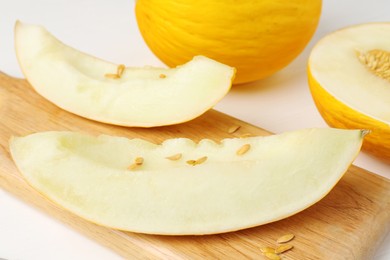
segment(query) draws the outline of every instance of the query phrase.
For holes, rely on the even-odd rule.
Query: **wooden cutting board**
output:
[[[87,132],[93,134],[108,134],[130,137],[139,137],[155,142],[160,142],[167,138],[178,137],[187,137],[197,140],[208,138],[216,140],[245,134],[268,135],[268,132],[229,116],[213,110],[194,120],[180,125],[145,129],[112,126],[91,121],[63,111],[36,94],[25,80],[12,78],[0,72],[0,187],[39,208],[129,259],[265,259],[259,248],[266,246],[275,246],[275,239],[287,233],[293,233],[296,237],[291,243],[295,247],[283,255],[283,259],[343,259],[371,259],[377,247],[389,229],[390,219],[390,181],[352,165],[348,172],[330,193],[318,203],[298,214],[280,221],[265,225],[240,231],[217,235],[197,236],[165,236],[149,235],[118,231],[96,225],[82,219],[60,208],[32,189],[23,179],[14,165],[9,153],[8,140],[12,135],[21,136],[40,131],[55,130],[69,130]],[[233,135],[226,132],[234,124],[242,127]]]

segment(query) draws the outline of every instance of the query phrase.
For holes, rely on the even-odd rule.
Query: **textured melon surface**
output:
[[[205,139],[197,143],[187,139],[169,139],[161,144],[155,144],[139,139],[131,139],[103,135],[95,137],[72,132],[42,132],[23,137],[14,137],[10,142],[12,156],[20,172],[32,186],[51,200],[72,212],[82,217],[98,224],[118,229],[144,233],[173,235],[208,234],[232,231],[268,223],[287,217],[305,209],[325,196],[344,174],[360,150],[364,133],[359,130],[307,129],[273,136],[226,139],[218,143]],[[206,160],[196,165],[188,164],[189,160],[196,160],[206,156]],[[139,157],[143,157],[143,164],[129,168]],[[250,149],[240,155],[236,152],[246,145],[250,145]],[[166,158],[181,153],[181,158],[174,160]]]

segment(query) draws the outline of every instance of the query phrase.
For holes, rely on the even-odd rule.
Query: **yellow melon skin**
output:
[[[242,83],[254,81],[269,76],[289,64],[305,47],[314,33],[320,17],[322,0],[264,0],[252,1],[244,0],[240,1],[226,0],[211,1],[205,0],[192,1],[188,0],[137,0],[135,11],[139,28],[144,40],[157,57],[170,67],[176,66],[192,59],[196,55],[203,55],[234,67],[238,70],[234,83]]]
[[[372,131],[364,138],[363,149],[376,156],[390,163],[390,126],[351,108],[340,101],[326,91],[313,76],[308,67],[308,80],[311,93],[316,106],[323,118],[329,126],[338,128],[349,129],[367,129]]]

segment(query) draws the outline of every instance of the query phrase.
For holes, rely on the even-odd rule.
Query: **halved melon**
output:
[[[148,127],[174,124],[188,121],[201,115],[217,103],[229,91],[236,69],[202,56],[198,56],[188,63],[173,69],[145,67],[141,68],[127,68],[104,61],[80,52],[60,42],[42,27],[17,22],[15,28],[15,45],[19,63],[27,79],[37,92],[50,101],[63,109],[83,117],[98,121],[118,125]]]
[[[11,154],[20,172],[32,186],[51,200],[79,216],[101,225],[123,230],[145,233],[173,235],[208,234],[227,232],[260,225],[282,219],[301,211],[318,201],[326,195],[344,174],[360,150],[365,131],[358,130],[318,129],[308,129],[273,136],[226,139],[219,144],[205,138],[197,144],[188,139],[169,139],[159,145],[139,139],[131,139],[103,135],[96,137],[70,132],[46,132],[33,134],[25,137],[15,137],[10,142]]]
[[[373,132],[366,138],[363,147],[375,155],[390,162],[390,23],[370,23],[349,27],[333,32],[318,42],[311,52],[308,63],[308,74],[311,93],[319,111],[327,123],[331,126],[340,128],[363,129],[369,129]]]

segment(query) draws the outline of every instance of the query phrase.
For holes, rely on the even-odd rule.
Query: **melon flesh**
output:
[[[359,54],[366,54],[373,50],[380,50],[384,52],[384,57],[389,65],[387,68],[387,75],[390,75],[390,23],[369,23],[360,25],[348,27],[332,33],[320,40],[316,45],[311,53],[309,60],[309,69],[312,76],[318,83],[323,88],[331,95],[341,102],[354,110],[390,126],[390,81],[376,75],[361,62],[359,60]]]
[[[41,26],[30,25],[17,22],[15,29],[15,44],[18,60],[24,74],[31,85],[42,96],[63,109],[83,117],[98,121],[117,125],[149,127],[174,124],[188,121],[199,116],[215,105],[229,91],[235,72],[233,68],[203,56],[197,56],[192,60],[185,64],[172,69],[151,67],[135,68],[127,67],[120,78],[114,79],[104,76],[108,74],[116,74],[118,65],[101,60],[78,51],[62,43]]]
[[[169,139],[161,144],[154,144],[141,139],[132,139],[103,135],[97,137],[71,132],[47,132],[37,133],[24,137],[13,137],[10,142],[11,154],[18,168],[27,181],[37,190],[56,203],[76,214],[95,223],[117,229],[152,234],[179,235],[190,235],[211,234],[238,230],[271,222],[285,218],[303,210],[318,201],[326,195],[344,174],[360,150],[364,133],[359,130],[308,129],[265,137],[257,137],[226,139],[218,143],[205,139],[197,143],[183,138]],[[143,157],[144,163],[131,170],[127,169],[137,157]],[[195,160],[207,155],[207,161],[194,166],[187,163],[188,160]],[[237,150],[246,144],[250,144],[251,148],[245,154],[237,155]],[[165,158],[179,153],[183,154],[181,159],[175,160]]]

